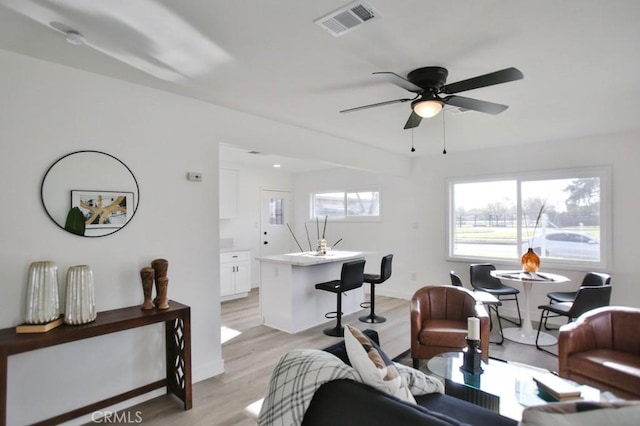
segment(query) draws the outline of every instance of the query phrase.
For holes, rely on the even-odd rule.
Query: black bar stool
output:
[[[343,263],[342,267],[340,280],[335,280],[316,284],[315,289],[336,293],[337,297],[337,311],[325,314],[325,318],[336,318],[337,322],[335,327],[328,328],[323,330],[324,334],[331,336],[340,337],[344,337],[344,328],[341,323],[342,315],[342,304],[341,297],[344,292],[358,288],[363,285],[364,271],[365,260],[358,260]]]
[[[393,254],[390,254],[383,257],[381,263],[381,269],[380,274],[364,274],[364,283],[370,283],[370,302],[363,302],[360,306],[364,308],[370,307],[370,311],[369,315],[359,317],[360,321],[368,323],[382,323],[386,321],[386,318],[375,314],[375,286],[384,282],[391,276],[392,270],[392,266]]]

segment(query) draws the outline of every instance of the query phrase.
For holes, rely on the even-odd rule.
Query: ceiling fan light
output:
[[[418,115],[424,118],[430,118],[435,116],[442,110],[443,106],[443,102],[436,100],[427,100],[423,101],[419,101],[413,105],[413,111]]]

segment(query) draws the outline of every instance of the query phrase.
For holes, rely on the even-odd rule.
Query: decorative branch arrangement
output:
[[[526,223],[526,215],[525,218],[525,225],[527,229],[528,248],[531,248],[532,240],[540,223],[542,216],[546,211],[547,210],[546,206],[546,202],[547,201],[543,202],[538,212],[536,219],[535,225],[533,229],[533,233],[529,234],[528,230],[528,226]]]
[[[327,251],[326,236],[326,230],[327,226],[328,216],[325,216],[324,224],[321,236],[320,233],[319,219],[320,218],[316,217],[317,234],[318,241],[316,250],[315,255],[326,255]],[[301,253],[304,253],[304,251],[291,228],[287,222],[287,226]],[[309,246],[309,251],[313,252],[308,229],[306,222],[305,225],[305,229]],[[333,248],[342,241],[342,237],[333,244]]]

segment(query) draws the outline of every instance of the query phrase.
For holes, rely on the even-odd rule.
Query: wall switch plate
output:
[[[188,171],[187,176],[188,181],[199,182],[203,181],[202,180],[202,173],[198,172],[189,172]]]

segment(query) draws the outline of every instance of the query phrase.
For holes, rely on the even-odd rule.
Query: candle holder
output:
[[[480,340],[472,340],[467,338],[467,347],[463,348],[463,365],[459,368],[463,371],[472,374],[478,374],[483,372],[483,369],[481,367],[481,360],[482,352],[479,348]]]

